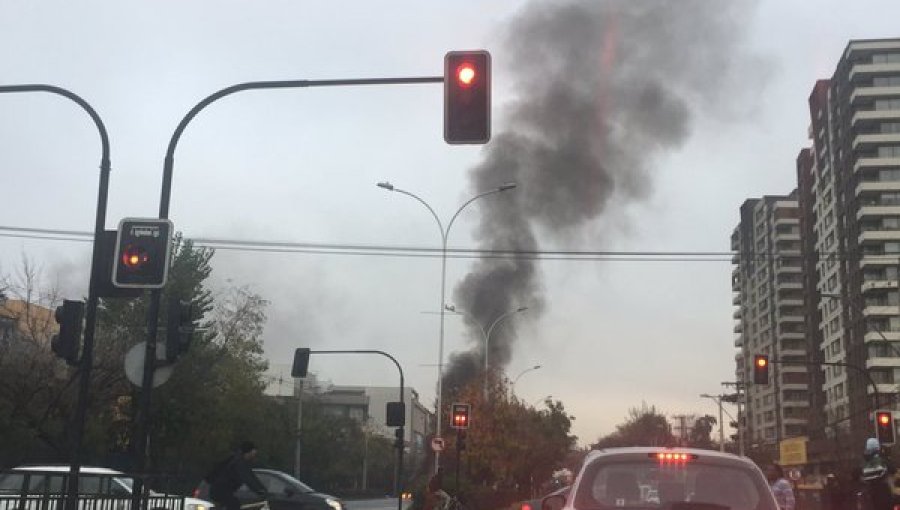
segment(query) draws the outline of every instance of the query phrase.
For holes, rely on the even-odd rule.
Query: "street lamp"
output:
[[[377,186],[388,191],[404,194],[414,199],[427,208],[437,223],[442,239],[441,264],[440,315],[438,366],[436,428],[436,436],[441,437],[442,419],[442,388],[444,349],[444,329],[445,295],[447,248],[449,232],[454,222],[461,212],[471,203],[483,197],[516,188],[517,183],[506,183],[495,188],[478,194],[465,201],[455,212],[445,228],[439,217],[432,207],[420,197],[411,192],[396,187],[388,181],[378,182]],[[440,452],[435,452],[435,473],[438,469],[440,458]]]
[[[487,330],[470,314],[457,310],[455,306],[450,304],[445,304],[445,310],[465,316],[478,325],[483,335],[484,349],[484,387],[483,389],[485,401],[488,399],[488,381],[489,359],[489,347],[491,335],[495,327],[505,319],[515,314],[526,311],[529,307],[520,307],[502,314],[493,321]]]
[[[518,374],[515,378],[512,384],[512,390],[513,396],[515,393],[515,386],[519,379],[525,374],[529,372],[537,370],[543,367],[540,365],[534,365],[534,366],[527,368]]]

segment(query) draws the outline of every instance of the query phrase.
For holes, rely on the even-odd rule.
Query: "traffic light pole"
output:
[[[99,277],[97,273],[102,259],[101,242],[105,227],[108,197],[109,177],[111,170],[109,139],[105,126],[98,114],[85,100],[70,91],[56,86],[41,84],[28,84],[26,85],[0,86],[0,93],[39,92],[47,92],[62,96],[76,103],[91,117],[99,132],[101,143],[100,177],[95,220],[95,225],[85,322],[82,354],[79,365],[79,385],[78,398],[72,428],[70,471],[66,488],[65,510],[77,510],[77,480],[80,469],[85,418],[88,405],[91,372],[93,363],[93,349],[97,314]]]
[[[399,395],[401,404],[404,410],[404,423],[406,419],[405,391],[404,386],[404,376],[402,368],[398,361],[392,355],[380,350],[311,350],[309,354],[377,354],[388,358],[394,363],[398,370],[400,379]],[[395,479],[395,489],[398,503],[397,510],[402,510],[403,503],[402,494],[403,463],[405,444],[405,425],[397,428],[397,475]],[[302,425],[298,422],[298,429]]]
[[[174,154],[181,136],[189,123],[205,108],[215,101],[238,92],[251,90],[349,86],[444,83],[444,76],[436,77],[417,77],[395,78],[317,80],[262,81],[241,83],[220,90],[210,95],[195,105],[180,121],[170,139],[165,156],[159,212],[159,219],[168,219],[169,214],[174,164]],[[152,290],[147,315],[148,328],[143,379],[139,409],[138,413],[141,418],[138,422],[135,437],[136,442],[134,452],[135,469],[140,472],[144,471],[146,460],[146,445],[151,426],[152,382],[156,356],[156,343],[161,294],[161,290]]]

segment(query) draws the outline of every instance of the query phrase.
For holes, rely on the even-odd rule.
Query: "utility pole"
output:
[[[745,456],[745,439],[744,424],[745,420],[743,402],[746,395],[745,390],[745,383],[742,381],[728,381],[720,383],[724,386],[729,387],[735,387],[737,395],[737,399],[736,403],[738,412],[737,418],[739,456]]]

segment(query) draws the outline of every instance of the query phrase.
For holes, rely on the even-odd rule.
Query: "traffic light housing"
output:
[[[171,254],[173,227],[171,220],[151,218],[125,218],[120,221],[117,234],[112,281],[115,286],[125,288],[138,288],[153,289],[165,287]]]
[[[397,402],[388,402],[386,405],[386,426],[391,427],[404,427],[406,420],[405,406],[403,402],[395,401]]]
[[[171,362],[177,359],[179,355],[188,351],[192,339],[194,326],[193,305],[189,302],[184,302],[176,298],[170,298],[167,306],[166,327],[166,359]]]
[[[490,54],[482,49],[474,51],[450,51],[445,56],[444,81],[444,138],[448,144],[483,144],[488,142],[491,136],[491,61]]]
[[[761,385],[765,385],[769,384],[769,355],[754,355],[753,366],[753,378],[754,384]]]
[[[454,403],[451,408],[451,427],[455,429],[468,429],[470,422],[470,414],[471,406],[470,404]]]
[[[895,443],[895,429],[893,413],[889,410],[877,410],[875,413],[875,427],[876,437],[881,445],[889,446]]]
[[[291,375],[295,378],[305,378],[308,372],[309,358],[312,350],[308,348],[297,348],[295,351]]]
[[[82,332],[84,309],[84,303],[80,301],[64,300],[62,305],[56,308],[54,316],[59,326],[59,333],[54,335],[51,339],[51,349],[56,355],[65,360],[68,364],[73,366],[77,365]]]

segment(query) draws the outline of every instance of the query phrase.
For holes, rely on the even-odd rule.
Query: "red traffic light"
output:
[[[451,410],[451,427],[457,429],[467,429],[469,426],[469,418],[471,406],[470,404],[461,404],[457,403],[452,405]]]
[[[457,69],[456,73],[459,83],[463,86],[467,87],[472,85],[477,76],[476,70],[472,64],[467,62],[460,65]]]
[[[890,422],[890,416],[886,413],[880,413],[878,416],[878,420],[879,424],[884,425],[888,425]]]
[[[753,380],[754,384],[764,385],[769,383],[769,359],[768,355],[755,355],[753,362]]]
[[[895,437],[894,420],[892,411],[885,410],[881,410],[875,412],[875,427],[876,437],[881,445],[890,446],[895,442]]]
[[[122,251],[122,264],[129,269],[136,269],[148,262],[150,258],[146,250],[141,247],[132,245],[126,245]]]
[[[768,359],[764,357],[761,356],[756,358],[756,366],[762,368],[766,367],[768,364]]]

